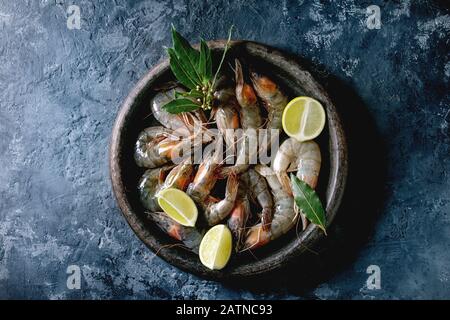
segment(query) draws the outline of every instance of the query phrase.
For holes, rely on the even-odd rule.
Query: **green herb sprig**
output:
[[[231,38],[232,27],[230,28],[226,45],[219,65],[213,77],[212,74],[212,55],[210,49],[205,41],[201,39],[199,51],[193,48],[185,38],[172,26],[172,35],[173,47],[167,49],[170,61],[170,66],[174,75],[181,84],[191,90],[187,92],[176,92],[174,99],[162,107],[170,113],[177,114],[177,113],[193,111],[199,108],[206,110],[211,109],[213,103],[216,80],[221,68],[230,44]]]
[[[315,224],[326,234],[326,218],[325,211],[319,198],[315,191],[308,184],[301,180],[296,177],[295,175],[291,174],[291,179],[292,187],[295,203],[299,209],[303,212],[308,220]]]

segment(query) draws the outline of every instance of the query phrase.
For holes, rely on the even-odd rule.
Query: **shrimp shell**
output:
[[[184,191],[192,180],[193,176],[194,169],[194,165],[190,163],[190,159],[186,159],[186,160],[176,166],[168,173],[166,178],[164,182],[161,187],[161,189],[172,188],[176,188]]]

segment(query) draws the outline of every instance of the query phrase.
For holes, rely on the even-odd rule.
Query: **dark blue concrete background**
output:
[[[26,1],[1,0],[0,17],[0,298],[53,299],[76,298],[154,298],[159,299],[182,298],[274,298],[363,299],[450,298],[449,238],[450,186],[450,70],[449,51],[450,13],[439,1],[258,1],[254,0],[206,1],[81,1],[46,0]],[[108,172],[108,142],[116,112],[127,93],[144,73],[165,56],[163,46],[170,46],[169,29],[171,22],[191,40],[224,38],[230,25],[237,26],[233,38],[250,39],[269,44],[299,56],[330,92],[343,115],[349,138],[351,155],[349,187],[340,216],[330,235],[331,247],[315,260],[321,276],[309,283],[297,280],[305,273],[299,268],[282,274],[277,281],[264,280],[245,286],[206,281],[178,270],[159,259],[137,239],[121,215],[112,195]],[[81,290],[68,290],[66,268],[74,263],[83,271]],[[381,30],[369,30],[366,25],[366,7],[373,4],[381,7]],[[66,10],[73,3],[81,8],[81,30],[69,30],[66,26]],[[368,290],[366,268],[373,264],[381,267],[381,290]]]

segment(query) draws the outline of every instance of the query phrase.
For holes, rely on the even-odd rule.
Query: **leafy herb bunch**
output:
[[[194,49],[184,37],[172,26],[172,34],[173,48],[167,48],[170,60],[170,66],[173,73],[179,82],[191,91],[185,92],[175,92],[175,99],[167,103],[163,108],[170,113],[174,114],[192,111],[200,108],[207,110],[211,109],[213,103],[215,86],[217,78],[228,50],[231,37],[232,27],[230,28],[227,42],[219,65],[214,75],[212,71],[212,58],[211,51],[206,42],[202,38],[200,44],[200,51]]]

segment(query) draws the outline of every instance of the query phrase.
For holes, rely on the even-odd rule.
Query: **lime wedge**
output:
[[[196,221],[198,216],[198,211],[196,206],[193,200],[184,192],[178,189],[172,188],[168,188],[163,190],[157,194],[158,204],[168,216],[174,220],[182,225],[191,227],[195,226]]]
[[[228,262],[231,255],[232,249],[232,236],[230,231],[227,226],[221,224],[215,226],[208,231],[204,236],[202,240],[200,245],[199,252],[200,262],[208,268],[212,270],[219,270],[224,268]]]

